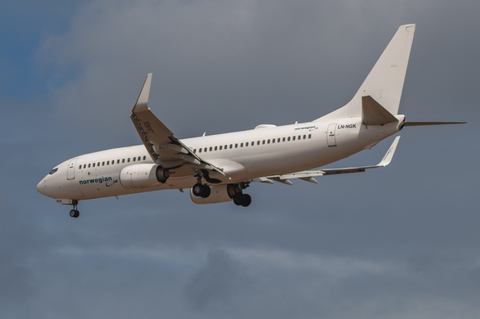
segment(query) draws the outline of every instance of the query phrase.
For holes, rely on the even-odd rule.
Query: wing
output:
[[[148,107],[148,101],[152,77],[152,73],[148,74],[139,96],[130,116],[138,133],[151,157],[154,162],[162,165],[167,168],[174,167],[188,163],[202,169],[207,169],[219,172],[220,174],[225,175],[221,169],[203,160],[173,135],[171,131],[152,113]]]
[[[383,167],[387,166],[391,161],[401,136],[397,136],[379,164],[372,166],[364,166],[332,169],[310,170],[287,174],[262,177],[253,180],[254,182],[275,183],[272,181],[275,181],[289,185],[293,185],[290,179],[297,178],[306,181],[314,183],[318,183],[318,181],[313,177],[320,176],[353,173],[364,172],[368,169]]]

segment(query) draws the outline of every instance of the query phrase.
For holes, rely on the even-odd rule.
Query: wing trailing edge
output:
[[[384,167],[390,164],[392,160],[394,154],[399,142],[400,136],[397,136],[387,151],[382,159],[377,165],[369,166],[364,166],[344,168],[327,169],[315,170],[310,170],[304,171],[281,175],[276,175],[257,178],[252,180],[253,182],[274,183],[273,181],[281,182],[288,185],[292,185],[290,179],[295,179],[295,178],[314,183],[318,183],[319,182],[312,177],[330,175],[364,172],[369,169]]]

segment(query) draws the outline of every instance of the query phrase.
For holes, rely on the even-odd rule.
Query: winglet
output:
[[[384,167],[388,165],[391,161],[395,152],[397,146],[400,138],[400,136],[397,136],[388,150],[382,160],[377,166],[378,167]]]
[[[141,91],[134,107],[131,112],[139,112],[143,111],[148,110],[148,102],[150,90],[152,75],[152,73],[149,73],[145,81]]]

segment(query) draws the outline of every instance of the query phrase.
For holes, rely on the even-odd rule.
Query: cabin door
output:
[[[336,141],[336,123],[335,123],[328,125],[327,134],[327,143],[329,147],[333,147],[337,146]]]
[[[76,162],[78,158],[74,158],[69,162],[67,170],[67,180],[71,180],[75,179],[75,168]]]

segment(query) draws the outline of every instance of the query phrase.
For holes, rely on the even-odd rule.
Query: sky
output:
[[[310,1],[201,0],[159,1],[146,0],[44,1],[19,0],[2,2],[0,37],[1,168],[4,182],[0,186],[0,318],[325,318],[330,319],[359,318],[477,318],[480,311],[480,215],[478,209],[480,138],[478,119],[480,2],[471,0],[450,1],[434,0],[340,0]],[[388,167],[359,174],[320,177],[317,185],[294,180],[294,186],[254,184],[247,190],[254,200],[248,209],[228,203],[195,206],[187,193],[171,190],[80,202],[78,219],[69,218],[69,208],[36,192],[36,185],[57,163],[84,153],[141,143],[129,116],[147,73],[154,72],[149,107],[180,138],[250,129],[262,123],[281,125],[313,120],[348,103],[399,26],[415,22],[417,26],[400,108],[409,121],[469,121],[465,126],[405,127],[393,161]],[[373,148],[331,165],[331,168],[377,164],[393,140],[393,136]]]

